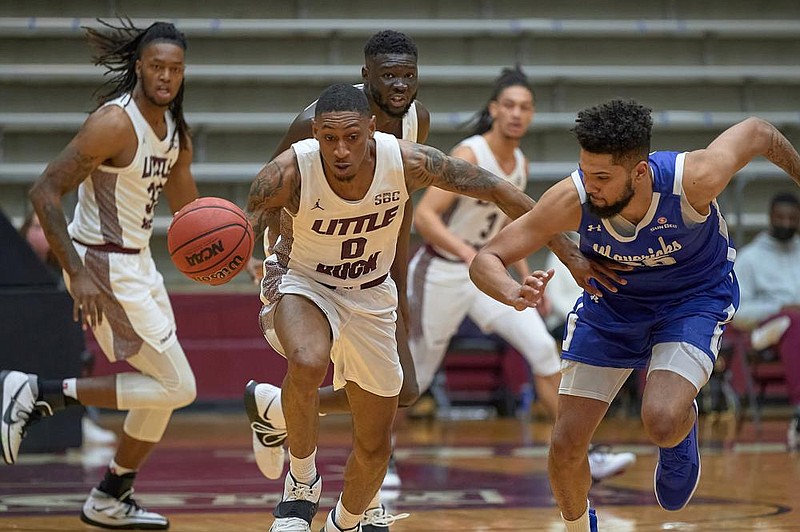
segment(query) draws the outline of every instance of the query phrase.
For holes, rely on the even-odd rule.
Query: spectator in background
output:
[[[751,344],[754,349],[774,348],[783,362],[790,401],[794,408],[793,416],[787,433],[787,443],[791,451],[800,448],[800,236],[796,235],[800,222],[800,202],[795,194],[781,193],[771,198],[769,214],[769,229],[757,235],[752,242],[740,249],[735,262],[735,271],[739,281],[741,293],[741,305],[733,323],[741,329],[751,330]]]

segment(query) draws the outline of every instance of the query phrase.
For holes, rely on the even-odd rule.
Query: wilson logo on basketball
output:
[[[206,247],[195,253],[185,255],[185,259],[188,264],[193,266],[204,262],[220,253],[224,252],[224,247],[222,241],[218,239],[218,241]]]
[[[227,266],[224,266],[216,272],[206,275],[200,275],[191,277],[198,282],[223,281],[236,275],[242,269],[241,267],[244,263],[244,258],[238,254],[229,262]],[[219,283],[211,283],[215,285]]]

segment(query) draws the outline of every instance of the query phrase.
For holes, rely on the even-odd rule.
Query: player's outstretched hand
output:
[[[611,261],[588,260],[585,256],[580,255],[572,259],[570,264],[567,265],[574,279],[581,288],[591,295],[602,297],[602,291],[594,284],[590,282],[592,279],[612,293],[617,292],[617,285],[624,285],[628,282],[616,272],[626,272],[632,270],[631,266]]]
[[[529,307],[536,307],[543,297],[547,283],[554,276],[554,269],[550,269],[546,272],[539,270],[533,272],[524,279],[519,291],[519,295],[511,304],[516,310],[521,311]]]
[[[82,268],[75,274],[70,277],[70,292],[74,300],[73,311],[73,319],[77,322],[81,322],[84,330],[89,326],[94,327],[101,324],[103,309],[99,290],[86,269]]]

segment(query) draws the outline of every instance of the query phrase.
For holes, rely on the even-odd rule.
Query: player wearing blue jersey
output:
[[[593,259],[604,258],[633,267],[615,294],[601,287],[602,298],[584,293],[568,317],[565,334],[559,404],[548,461],[551,486],[568,532],[597,530],[597,519],[587,500],[591,480],[586,453],[587,445],[620,387],[634,368],[649,367],[641,414],[647,436],[660,447],[654,482],[657,501],[666,510],[679,510],[687,504],[699,483],[700,472],[695,395],[711,375],[724,325],[734,316],[740,294],[732,269],[735,253],[715,199],[738,171],[757,155],[765,156],[800,184],[800,155],[773,125],[754,117],[728,128],[705,149],[687,152],[650,152],[651,121],[650,110],[632,101],[615,100],[580,112],[573,130],[580,145],[579,169],[549,189],[531,211],[508,226],[486,245],[473,261],[469,272],[477,286],[495,299],[519,309],[536,305],[553,271],[533,273],[521,285],[507,273],[506,266],[542,248],[553,235],[566,231],[580,231],[582,252]]]

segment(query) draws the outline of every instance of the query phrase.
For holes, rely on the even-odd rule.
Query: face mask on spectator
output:
[[[796,232],[796,228],[792,227],[787,227],[783,226],[777,227],[773,226],[770,230],[770,235],[778,241],[785,242],[789,240],[794,236]]]

